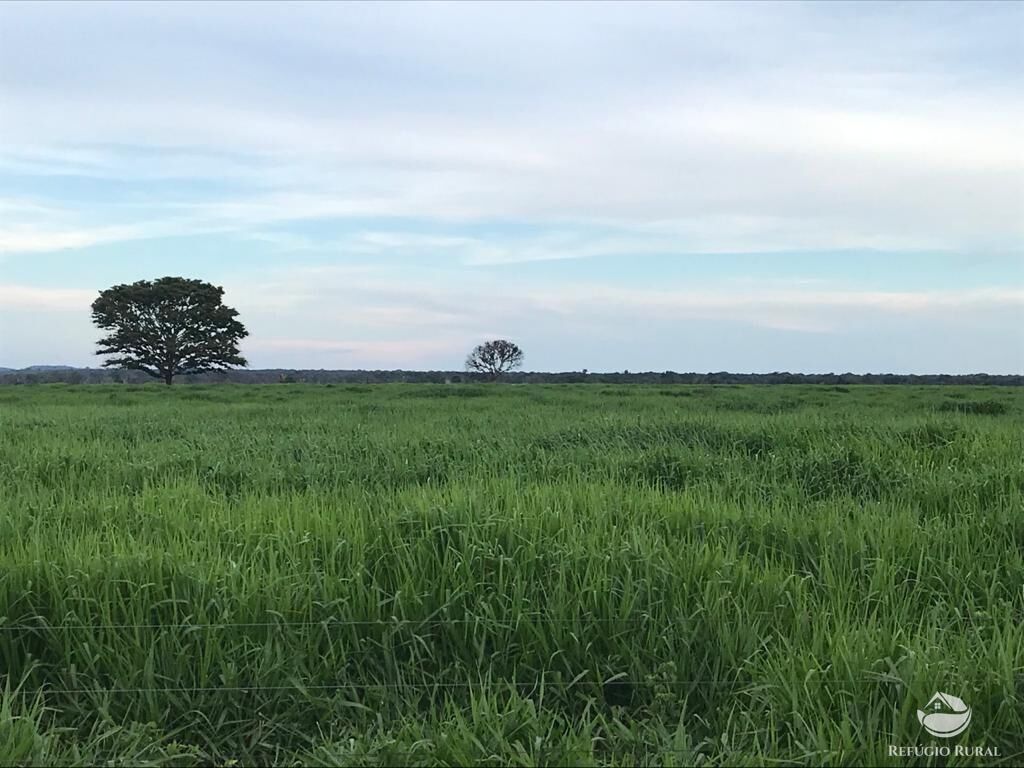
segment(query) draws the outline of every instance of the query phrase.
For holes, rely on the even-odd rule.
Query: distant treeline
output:
[[[806,374],[782,372],[748,374],[723,372],[700,373],[658,372],[621,372],[599,373],[579,371],[575,372],[512,372],[502,376],[502,382],[510,384],[541,383],[647,384],[812,384],[831,385],[877,384],[886,385],[987,385],[1024,386],[1024,375],[992,375],[983,373],[963,375],[933,374],[928,375],[827,373],[823,374]],[[355,370],[298,370],[267,369],[263,370],[236,370],[181,376],[180,381],[187,384],[229,383],[252,384],[285,383],[342,384],[415,383],[455,384],[485,380],[483,376],[457,371]],[[132,384],[153,383],[153,379],[140,371],[101,369],[52,368],[0,370],[0,384],[30,384],[53,383],[83,384],[116,383]]]

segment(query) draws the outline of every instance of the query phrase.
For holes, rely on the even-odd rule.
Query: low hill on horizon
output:
[[[1005,375],[980,373],[969,374],[827,373],[801,373],[781,372],[761,373],[646,371],[600,372],[578,371],[554,372],[522,371],[506,374],[501,381],[508,383],[683,384],[820,384],[826,385],[877,384],[937,385],[942,384],[1024,386],[1024,374]],[[454,384],[486,380],[484,376],[463,371],[293,369],[237,369],[176,377],[175,383],[184,384],[235,383],[245,384],[292,383],[336,384],[417,383]],[[0,368],[0,384],[27,384],[50,383],[86,384],[111,383],[138,384],[158,381],[140,371],[51,365],[37,365],[20,369]]]

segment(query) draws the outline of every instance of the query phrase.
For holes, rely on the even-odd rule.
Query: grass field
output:
[[[475,386],[72,387],[0,388],[0,764],[236,764],[387,765],[996,764],[994,758],[889,757],[889,745],[998,747],[1004,763],[1024,762],[1024,390],[991,388]],[[963,698],[974,710],[968,732],[946,743],[924,733],[915,712],[938,690]]]

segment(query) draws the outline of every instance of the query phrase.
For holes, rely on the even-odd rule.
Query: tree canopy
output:
[[[524,352],[515,344],[506,340],[493,340],[479,345],[471,352],[466,361],[467,370],[485,374],[494,379],[521,366],[524,358]]]
[[[223,288],[198,280],[164,276],[156,280],[117,285],[101,292],[92,305],[92,320],[100,329],[111,332],[98,341],[98,355],[110,355],[102,366],[140,370],[171,385],[175,375],[197,373],[248,365],[238,350],[238,342],[249,334],[237,318],[239,312],[223,304]]]

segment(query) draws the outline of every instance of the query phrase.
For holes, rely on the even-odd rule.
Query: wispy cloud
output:
[[[320,339],[265,339],[249,342],[245,349],[260,352],[314,352],[328,357],[329,362],[340,367],[357,363],[361,366],[376,364],[381,365],[393,365],[395,360],[409,360],[417,364],[448,352],[465,341],[461,338],[430,339],[414,338],[403,340],[342,340]]]
[[[994,310],[1024,313],[1024,287],[905,291],[853,290],[810,279],[758,283],[751,281],[716,281],[686,288],[630,288],[585,280],[545,288],[527,280],[479,274],[473,281],[450,282],[445,274],[409,273],[398,283],[393,269],[366,267],[355,269],[298,269],[251,289],[240,276],[232,295],[253,316],[262,316],[263,296],[274,297],[272,323],[288,322],[288,311],[302,317],[309,313],[370,333],[388,332],[396,328],[414,332],[440,326],[468,334],[483,326],[521,326],[528,317],[558,326],[571,318],[626,317],[642,320],[726,319],[755,327],[824,331],[833,330],[849,320],[851,312],[869,313],[873,318]]]
[[[95,291],[69,288],[45,288],[32,286],[0,284],[0,310],[36,310],[80,313],[87,310],[97,295]]]

